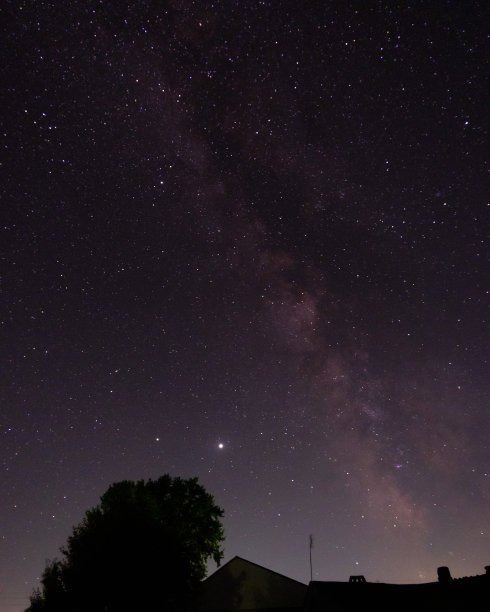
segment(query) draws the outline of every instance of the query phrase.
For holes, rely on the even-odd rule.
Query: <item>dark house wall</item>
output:
[[[196,608],[196,612],[229,612],[233,611],[290,612],[302,610],[307,590],[306,585],[243,559],[239,557],[235,557],[203,582]]]
[[[398,585],[377,583],[319,582],[310,582],[304,608],[305,612],[329,612],[333,610],[359,610],[372,609],[378,612],[447,612],[490,612],[490,574],[452,580],[444,572],[442,581],[424,584]]]

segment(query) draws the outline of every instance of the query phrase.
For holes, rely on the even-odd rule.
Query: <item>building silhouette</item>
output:
[[[235,557],[203,581],[194,610],[198,612],[327,612],[334,610],[346,611],[370,609],[378,611],[419,612],[490,612],[490,566],[485,566],[486,574],[453,579],[448,567],[437,568],[438,581],[420,584],[398,584],[372,583],[365,580],[364,576],[351,576],[348,582],[326,581],[312,581],[307,585],[239,557]]]

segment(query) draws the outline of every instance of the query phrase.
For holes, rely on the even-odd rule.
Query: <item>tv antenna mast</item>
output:
[[[310,570],[310,581],[312,581],[313,574],[312,569],[312,556],[313,540],[313,536],[311,533],[309,536],[309,550]]]

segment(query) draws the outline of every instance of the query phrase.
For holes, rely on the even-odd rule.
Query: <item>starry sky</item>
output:
[[[408,583],[433,581],[439,565],[448,565],[454,577],[479,574],[490,561],[488,358],[488,185],[486,181],[488,70],[484,2],[443,0],[404,2],[376,1],[120,0],[5,0],[2,9],[1,299],[0,470],[0,612],[22,611],[48,559],[54,558],[73,528],[113,481],[195,475],[225,510],[225,561],[238,555],[304,582],[310,580],[309,534],[313,534],[313,579],[346,581],[351,574],[364,574],[367,580]]]

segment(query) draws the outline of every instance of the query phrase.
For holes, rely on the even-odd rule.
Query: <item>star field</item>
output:
[[[77,522],[114,480],[196,475],[225,511],[225,559],[238,555],[304,582],[309,581],[309,534],[313,534],[313,578],[319,580],[347,580],[350,574],[364,574],[367,580],[404,583],[435,581],[437,566],[448,565],[454,577],[481,573],[489,558],[488,287],[487,91],[489,77],[483,2],[279,2],[70,0],[66,2],[6,2],[2,32],[1,280],[0,491],[0,611],[23,611],[48,558],[54,558]]]

